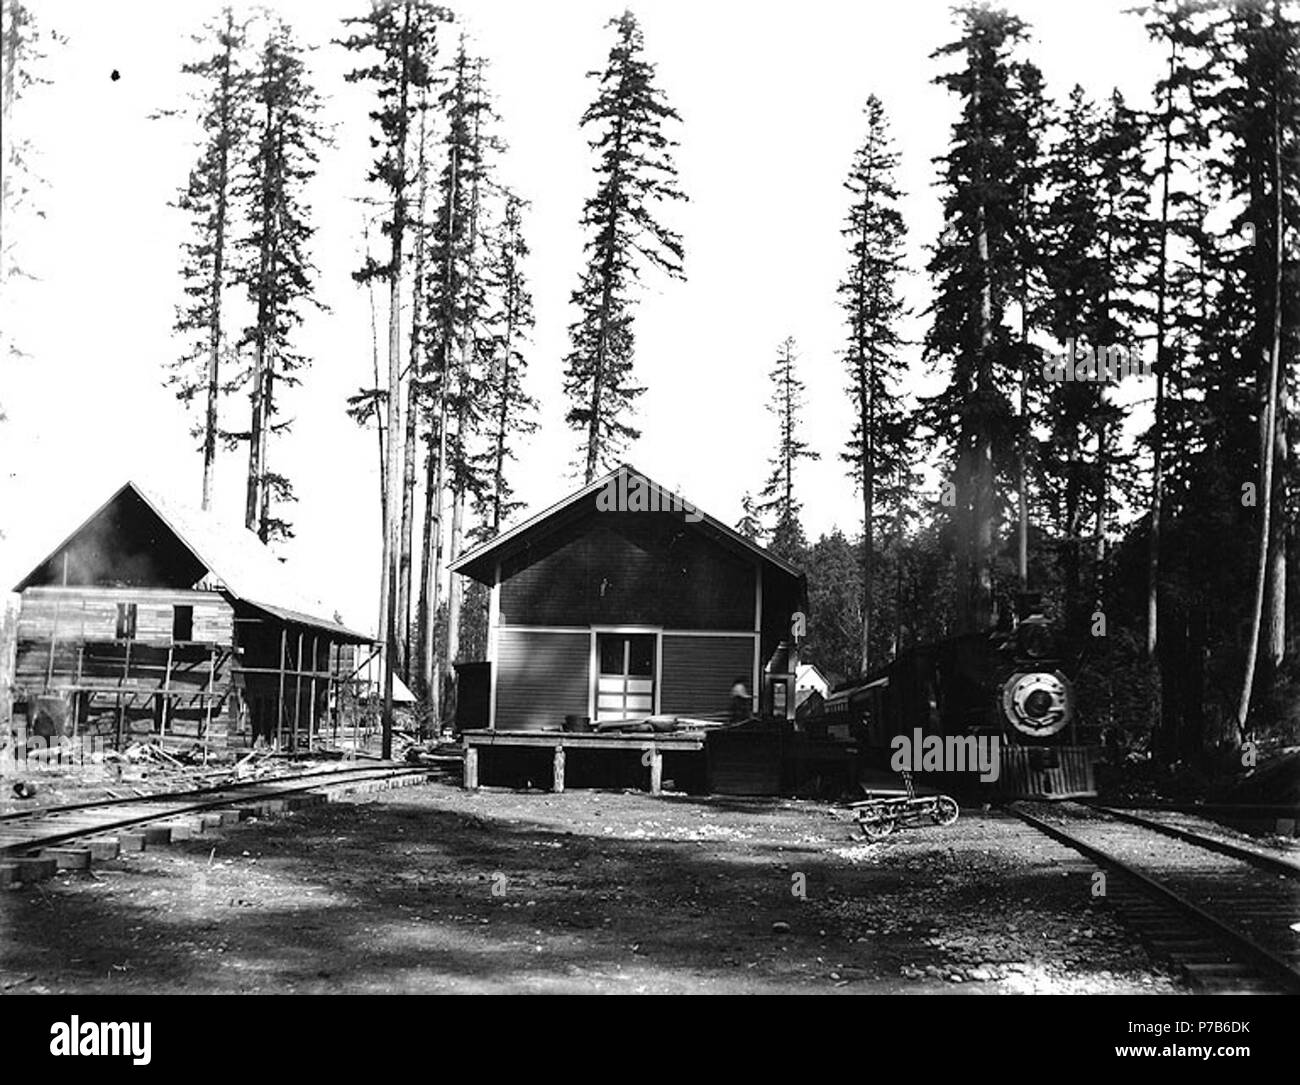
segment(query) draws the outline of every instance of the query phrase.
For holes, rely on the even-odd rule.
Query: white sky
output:
[[[683,284],[650,277],[637,315],[637,376],[648,387],[636,421],[644,435],[628,452],[630,461],[728,523],[739,518],[741,495],[762,485],[775,437],[766,376],[782,338],[795,336],[808,393],[804,435],[823,458],[800,471],[806,530],[812,538],[836,525],[855,534],[858,502],[836,457],[851,426],[839,352],[844,336],[835,291],[847,260],[839,231],[847,207],[842,182],[862,133],[861,110],[868,93],[882,98],[899,144],[911,267],[919,272],[941,221],[932,158],[945,149],[955,104],[929,81],[940,69],[928,54],[953,37],[948,2],[808,0],[796,5],[746,0],[645,0],[635,5],[661,85],[683,118],[676,161],[689,202],[668,214],[685,239],[688,278]],[[24,288],[13,333],[32,359],[4,369],[0,391],[9,419],[0,429],[0,585],[8,588],[127,477],[198,506],[202,463],[189,432],[192,421],[162,383],[163,367],[177,352],[171,337],[185,219],[167,206],[193,164],[193,133],[185,124],[145,119],[186,93],[179,64],[195,55],[187,36],[221,8],[220,2],[28,0],[38,20],[70,38],[44,65],[51,83],[20,104],[38,149],[46,219],[27,232],[24,261],[41,279]],[[276,6],[317,51],[311,62],[335,135],[312,189],[319,296],[330,312],[310,315],[297,341],[314,365],[280,403],[295,429],[270,447],[271,465],[291,477],[300,500],[286,512],[298,536],[281,550],[303,578],[359,628],[373,628],[379,557],[379,516],[375,438],[344,415],[345,397],[371,380],[370,315],[365,293],[349,279],[360,249],[360,208],[370,156],[367,96],[341,79],[355,58],[328,42],[342,35],[341,18],[364,11],[364,0],[285,0]],[[589,0],[471,0],[455,7],[489,69],[508,148],[502,177],[533,203],[526,222],[537,323],[530,351],[529,389],[541,402],[540,429],[518,458],[515,487],[535,512],[572,491],[576,437],[563,423],[562,360],[567,350],[568,301],[581,265],[580,207],[593,186],[592,159],[577,121],[594,92],[584,73],[604,66],[611,38],[604,25],[623,5]],[[1008,3],[1032,25],[1034,58],[1058,100],[1078,81],[1095,97],[1118,85],[1132,105],[1146,105],[1161,63],[1126,1]],[[236,522],[242,517],[244,453],[219,459],[216,508]],[[223,405],[223,425],[247,426],[247,400],[233,396]],[[929,301],[924,276],[912,274],[904,292],[918,313]]]

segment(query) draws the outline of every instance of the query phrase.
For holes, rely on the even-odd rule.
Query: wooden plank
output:
[[[314,738],[316,721],[316,706],[317,688],[316,669],[319,663],[318,653],[319,649],[319,634],[314,633],[312,644],[312,674],[310,684],[309,722],[307,738],[307,745],[310,750]]]
[[[20,597],[12,593],[0,594],[0,734],[8,735],[11,728],[12,716],[12,689],[15,677],[17,660],[17,637],[19,621]],[[5,770],[0,763],[0,775]]]
[[[167,717],[170,707],[170,702],[169,698],[174,647],[169,644],[163,687],[163,699],[160,712],[160,737],[166,736]]]
[[[559,732],[507,732],[480,730],[461,732],[467,750],[477,747],[493,746],[514,747],[553,747],[596,749],[647,750],[659,747],[691,751],[702,750],[705,744],[705,731],[628,734],[582,734]]]
[[[298,748],[298,738],[301,704],[304,633],[301,629],[298,640],[295,664],[297,669],[297,675],[295,685],[295,700],[292,735],[290,750],[296,752]]]
[[[287,627],[282,627],[280,645],[280,668],[277,706],[276,749],[280,748],[282,740],[284,703],[285,665],[285,656],[287,649]]]

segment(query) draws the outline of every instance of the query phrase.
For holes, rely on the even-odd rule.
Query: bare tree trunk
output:
[[[1251,623],[1244,676],[1236,717],[1238,737],[1245,740],[1257,663],[1269,565],[1269,551],[1273,533],[1274,468],[1278,442],[1276,438],[1280,379],[1280,358],[1282,331],[1283,227],[1284,208],[1281,179],[1281,129],[1278,91],[1275,80],[1273,91],[1273,138],[1272,142],[1273,226],[1272,270],[1273,274],[1272,325],[1269,341],[1269,360],[1261,431],[1262,477],[1260,488],[1260,506],[1262,510]]]
[[[439,391],[440,409],[436,424],[438,437],[436,456],[431,456],[429,468],[428,487],[431,495],[432,507],[428,520],[431,529],[426,540],[426,560],[429,564],[431,575],[425,580],[426,614],[426,632],[422,669],[427,689],[430,719],[437,725],[441,725],[442,693],[442,676],[441,655],[438,650],[437,635],[438,612],[440,600],[443,538],[443,514],[445,483],[445,465],[447,449],[446,433],[448,421],[445,388]]]
[[[246,483],[245,527],[252,531],[257,531],[261,505],[260,496],[262,432],[263,413],[262,408],[264,387],[265,348],[259,340],[255,345],[255,362],[252,380],[251,407],[251,420],[249,442],[249,462]]]
[[[411,681],[411,626],[412,546],[416,469],[420,364],[420,354],[423,338],[421,305],[425,250],[424,218],[427,189],[425,148],[426,136],[425,94],[422,90],[419,97],[420,122],[417,143],[417,175],[419,179],[414,246],[414,280],[409,347],[405,436],[403,452],[403,472],[398,585],[397,590],[397,665],[406,681]]]
[[[977,226],[976,246],[980,273],[980,296],[978,318],[979,343],[975,387],[977,415],[972,454],[972,548],[971,589],[967,626],[968,631],[988,628],[992,623],[992,566],[996,509],[995,504],[993,451],[988,406],[995,393],[992,355],[992,289],[988,230],[986,210],[982,194],[976,210]],[[978,117],[981,106],[981,92],[977,67],[973,98],[972,114]],[[982,165],[978,182],[983,190]]]
[[[1020,300],[1022,363],[1020,367],[1018,407],[1021,430],[1018,436],[1016,452],[1017,510],[1017,556],[1018,582],[1021,592],[1028,591],[1028,534],[1029,522],[1027,466],[1027,446],[1030,434],[1028,412],[1028,378],[1029,360],[1028,317],[1029,295],[1027,268],[1022,267]],[[1023,214],[1028,218],[1029,199],[1026,185],[1022,194]]]
[[[1177,44],[1171,42],[1163,126],[1163,168],[1157,272],[1155,347],[1156,386],[1152,438],[1153,458],[1148,547],[1146,656],[1155,662],[1159,644],[1159,574],[1164,474],[1165,345],[1167,296],[1169,215],[1172,160],[1172,81],[1176,70]],[[1153,666],[1153,679],[1159,686],[1159,669]]]
[[[219,371],[221,336],[221,309],[224,278],[225,237],[228,209],[230,121],[232,92],[233,12],[226,8],[226,42],[220,86],[222,129],[218,137],[220,147],[213,247],[213,265],[209,305],[209,353],[207,369],[205,423],[203,453],[202,510],[210,510],[216,452],[218,421]]]
[[[481,131],[481,109],[474,111],[472,142],[477,169],[472,173],[467,242],[467,326],[463,329],[461,340],[456,449],[460,461],[453,476],[453,497],[452,520],[447,560],[449,565],[459,557],[462,548],[463,524],[466,500],[466,478],[469,468],[469,398],[472,387],[472,369],[477,359],[477,333],[468,301],[474,297],[478,279],[478,240],[480,205],[480,178],[483,168],[483,151]],[[454,667],[459,654],[464,593],[462,577],[454,575],[450,578],[448,598],[447,684],[449,689],[452,713],[456,711],[457,676]],[[475,102],[481,102],[481,59],[475,63]]]
[[[381,524],[381,539],[387,531],[387,494],[385,438],[385,420],[376,399],[374,407],[378,452],[378,465],[380,481]],[[373,278],[368,278],[366,282],[369,308],[372,339],[372,362],[373,386],[378,397],[379,385],[379,356],[376,306],[375,301]],[[370,252],[369,239],[369,222],[363,211],[362,229],[365,258],[369,259]]]
[[[447,710],[454,713],[456,708],[456,686],[454,666],[460,651],[460,635],[463,600],[463,579],[458,575],[453,574],[450,579],[448,595],[448,617],[446,654],[448,701]],[[453,496],[447,564],[449,565],[459,557],[461,552],[466,495],[463,490]]]
[[[1274,431],[1274,454],[1273,501],[1276,512],[1271,523],[1268,577],[1263,633],[1265,657],[1274,670],[1281,665],[1286,653],[1287,543],[1287,526],[1285,510],[1289,508],[1288,477],[1289,449],[1288,445],[1289,403],[1286,366],[1279,366],[1277,380],[1277,404]]]
[[[410,3],[404,5],[402,37],[402,74],[398,89],[400,128],[395,149],[395,183],[389,276],[388,400],[387,405],[388,458],[386,470],[387,506],[391,513],[397,510],[400,497],[397,489],[401,467],[399,460],[400,446],[395,436],[401,431],[401,297],[403,244],[405,225],[405,190],[407,113],[409,98]],[[393,651],[395,640],[395,590],[397,578],[396,557],[397,545],[396,516],[389,514],[384,538],[383,567],[380,607],[381,666],[384,682],[381,756],[387,760],[392,755],[393,704]]]

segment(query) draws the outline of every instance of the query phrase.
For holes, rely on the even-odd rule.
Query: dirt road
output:
[[[17,992],[920,992],[1166,992],[1182,988],[1138,949],[1089,890],[1089,870],[1056,845],[1023,832],[996,814],[965,810],[955,826],[905,831],[880,844],[864,844],[841,813],[822,803],[589,792],[472,792],[436,783],[251,823],[0,894],[0,991]]]

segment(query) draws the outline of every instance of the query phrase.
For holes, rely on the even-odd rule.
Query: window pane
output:
[[[600,674],[620,675],[624,673],[624,638],[617,636],[603,635],[598,637],[598,645],[600,664]]]
[[[654,672],[655,640],[654,636],[634,636],[629,638],[631,647],[630,652],[629,675],[652,677]]]
[[[120,640],[130,640],[135,638],[136,632],[136,603],[118,603],[117,607],[116,638]]]

